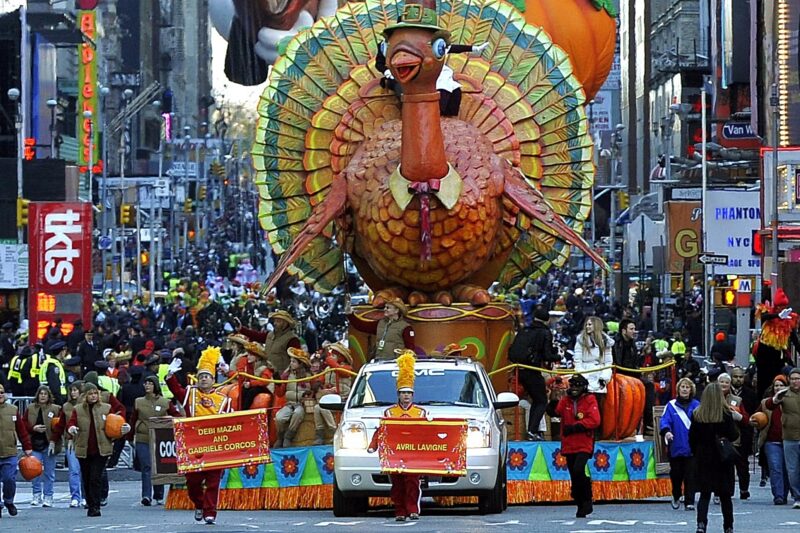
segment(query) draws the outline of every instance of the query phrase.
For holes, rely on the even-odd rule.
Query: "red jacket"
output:
[[[562,446],[561,450],[562,454],[585,452],[591,454],[594,450],[593,432],[600,424],[601,420],[597,400],[593,394],[585,394],[574,400],[567,395],[561,398],[555,409],[555,413],[561,418]],[[565,427],[581,424],[586,430],[564,435]]]

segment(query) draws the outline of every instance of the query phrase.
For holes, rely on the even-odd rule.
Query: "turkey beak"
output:
[[[391,65],[397,80],[401,83],[405,83],[410,81],[416,76],[420,69],[422,63],[422,59],[416,55],[404,50],[400,50],[393,54],[391,61]]]

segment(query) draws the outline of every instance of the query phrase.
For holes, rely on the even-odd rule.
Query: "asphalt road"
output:
[[[543,505],[513,506],[501,515],[480,516],[474,508],[438,509],[425,506],[419,522],[396,523],[389,510],[369,512],[368,516],[337,520],[330,511],[221,511],[215,527],[195,523],[190,511],[169,511],[161,507],[143,508],[139,503],[139,483],[131,480],[132,471],[114,471],[111,476],[112,482],[109,505],[102,509],[103,517],[89,519],[83,509],[68,509],[67,483],[56,481],[55,508],[30,508],[31,491],[29,483],[19,483],[16,501],[20,511],[17,517],[11,518],[4,509],[0,529],[3,533],[41,531],[53,532],[114,531],[144,531],[150,533],[162,533],[200,531],[231,532],[276,532],[315,531],[371,533],[399,528],[420,532],[466,533],[471,532],[488,533],[494,530],[505,532],[636,533],[695,532],[695,513],[682,510],[672,511],[667,499],[630,503],[608,503],[596,505],[594,513],[586,519],[574,518],[575,507],[571,505]],[[796,532],[800,530],[800,509],[773,505],[769,489],[755,486],[751,500],[746,501],[734,500],[735,530],[743,532]],[[712,506],[709,531],[722,531],[721,517],[718,506]]]

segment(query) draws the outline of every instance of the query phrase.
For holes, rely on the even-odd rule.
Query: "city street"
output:
[[[421,532],[488,532],[495,530],[506,532],[632,533],[657,531],[661,533],[695,531],[694,512],[672,510],[667,499],[630,503],[609,503],[597,505],[590,518],[575,519],[573,505],[545,505],[513,506],[501,515],[479,516],[476,510],[468,508],[440,509],[424,507],[420,522],[395,523],[389,510],[371,512],[367,517],[337,518],[329,511],[220,511],[216,526],[205,526],[194,521],[190,511],[169,511],[161,507],[143,508],[139,503],[139,481],[113,481],[120,471],[112,474],[112,488],[108,506],[102,509],[102,518],[87,518],[84,510],[69,509],[65,483],[57,482],[54,509],[30,508],[30,483],[18,483],[17,503],[20,510],[18,517],[10,518],[5,511],[1,523],[3,532],[32,531],[152,531],[157,528],[158,533],[187,532],[207,529],[222,532],[245,531],[286,532],[309,528],[313,531],[373,532],[388,528],[401,528]],[[787,506],[773,506],[768,488],[760,488],[756,485],[752,490],[752,499],[745,501],[734,500],[736,531],[767,532],[797,531],[800,526],[800,511]],[[721,531],[721,517],[718,506],[712,506],[708,531]]]

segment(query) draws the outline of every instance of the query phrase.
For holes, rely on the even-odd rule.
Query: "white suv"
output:
[[[519,399],[515,394],[506,392],[496,395],[489,378],[481,364],[471,359],[418,359],[415,366],[414,403],[422,407],[435,418],[462,418],[469,421],[467,444],[467,476],[423,476],[423,495],[478,496],[480,513],[501,513],[507,506],[506,464],[507,454],[507,431],[500,409],[517,406]],[[389,476],[381,472],[378,453],[368,453],[367,448],[386,408],[397,402],[396,384],[397,368],[395,361],[373,361],[361,367],[347,399],[343,401],[338,395],[327,395],[320,400],[320,406],[332,410],[344,411],[334,439],[335,469],[333,504],[335,517],[350,516],[367,511],[368,496],[388,496],[391,486]]]

